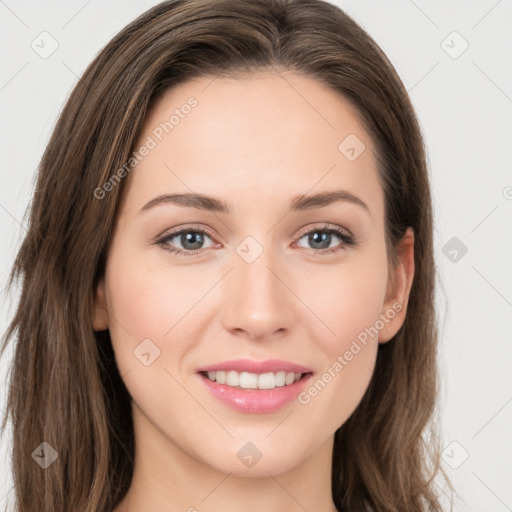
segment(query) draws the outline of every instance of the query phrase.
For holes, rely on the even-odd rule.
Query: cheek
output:
[[[192,282],[179,272],[173,272],[169,269],[157,268],[144,262],[140,256],[132,258],[125,254],[122,258],[113,258],[109,263],[108,279],[109,311],[111,315],[110,330],[113,345],[119,364],[129,368],[133,363],[133,351],[145,340],[150,340],[160,351],[159,357],[155,361],[155,366],[164,366],[165,359],[169,357],[167,348],[173,340],[173,359],[177,356],[176,352],[182,344],[176,342],[177,335],[185,328],[190,333],[191,312],[198,299],[204,292],[205,284]]]
[[[331,291],[331,300],[327,314],[334,333],[330,348],[337,351],[347,349],[346,345],[353,339],[364,339],[363,333],[370,331],[367,342],[378,341],[375,331],[370,329],[377,321],[382,308],[385,291],[379,280],[373,279],[368,275],[358,277],[353,274],[345,279],[336,289]]]
[[[157,267],[150,262],[144,261],[141,255],[132,258],[126,251],[122,258],[115,255],[109,263],[108,280],[109,311],[111,316],[109,329],[113,348],[119,371],[134,402],[149,417],[161,418],[163,422],[172,421],[171,411],[178,409],[185,418],[199,413],[179,382],[183,380],[181,364],[199,336],[194,330],[197,323],[194,319],[194,306],[211,284],[196,276],[197,283],[190,279],[190,273],[186,275],[161,266]]]
[[[318,322],[311,322],[319,331],[310,331],[310,338],[317,340],[322,344],[325,353],[333,357],[343,351],[348,350],[352,341],[359,338],[363,342],[366,334],[368,343],[377,342],[377,336],[374,327],[382,310],[386,293],[387,277],[387,265],[385,259],[377,257],[369,258],[354,257],[351,261],[347,261],[327,272],[323,269],[307,272],[308,279],[302,282],[299,293],[303,296],[305,301],[318,319],[322,320],[321,327],[318,327]]]
[[[309,322],[315,326],[309,333],[309,338],[315,340],[317,348],[323,354],[322,367],[309,386],[299,398],[299,402],[319,417],[328,418],[327,422],[332,430],[336,430],[352,413],[360,402],[370,382],[375,364],[378,347],[378,332],[387,283],[387,265],[384,259],[375,258],[367,261],[360,260],[358,264],[341,266],[330,275],[319,273],[308,278],[309,286],[302,291],[304,299],[322,322]],[[311,288],[312,283],[316,283],[316,288]],[[316,294],[310,290],[317,290]]]

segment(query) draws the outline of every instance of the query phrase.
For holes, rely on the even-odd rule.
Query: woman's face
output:
[[[95,329],[109,329],[121,377],[131,395],[138,448],[159,457],[174,453],[222,471],[242,475],[279,474],[318,454],[330,457],[334,432],[347,420],[362,399],[373,373],[379,342],[388,341],[403,324],[408,288],[397,270],[398,286],[390,286],[386,256],[383,191],[378,179],[374,147],[350,103],[315,80],[292,73],[260,73],[247,79],[202,78],[183,84],[166,93],[148,115],[127,180],[108,255],[105,277],[98,288]],[[411,279],[412,243],[400,256]]]

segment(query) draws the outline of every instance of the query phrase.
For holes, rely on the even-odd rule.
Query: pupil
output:
[[[321,247],[315,247],[321,249],[328,248],[330,244],[330,238],[331,234],[326,232],[314,232],[309,236],[309,240],[312,245],[315,243],[320,243],[320,245],[324,244],[327,240],[327,244]],[[318,237],[318,233],[323,233],[319,236]]]
[[[184,247],[192,250],[201,248],[202,242],[203,242],[201,233],[193,232],[189,232],[186,234],[181,236],[181,242]],[[189,243],[193,245],[193,247],[187,247],[185,243]]]

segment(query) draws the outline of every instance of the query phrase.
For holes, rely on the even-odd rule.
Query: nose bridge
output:
[[[276,263],[278,259],[275,253],[275,248],[271,247],[270,237],[266,238],[265,242],[260,242],[250,235],[236,247],[236,256],[234,260],[234,274],[233,279],[236,283],[237,287],[241,285],[242,296],[247,298],[254,303],[258,303],[264,301],[275,301],[278,295],[282,294],[282,284],[276,276]]]
[[[248,235],[236,248],[233,257],[233,269],[228,278],[226,285],[226,307],[224,320],[228,329],[241,329],[248,332],[253,337],[262,337],[284,328],[289,328],[293,308],[291,304],[287,305],[293,296],[284,283],[286,278],[280,268],[284,268],[279,262],[279,258],[274,248],[266,246],[270,244],[271,237],[267,235],[265,244]]]

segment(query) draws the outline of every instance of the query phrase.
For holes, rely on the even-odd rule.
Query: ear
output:
[[[99,282],[96,289],[95,293],[94,308],[94,314],[93,329],[96,331],[102,331],[108,329],[108,311],[106,301],[105,288],[104,279],[102,278]]]
[[[398,263],[396,267],[392,269],[389,275],[386,297],[381,313],[381,317],[386,323],[379,333],[379,343],[384,343],[392,339],[400,329],[405,320],[409,295],[413,280],[415,267],[414,260],[414,231],[410,226],[406,231],[397,248]]]

